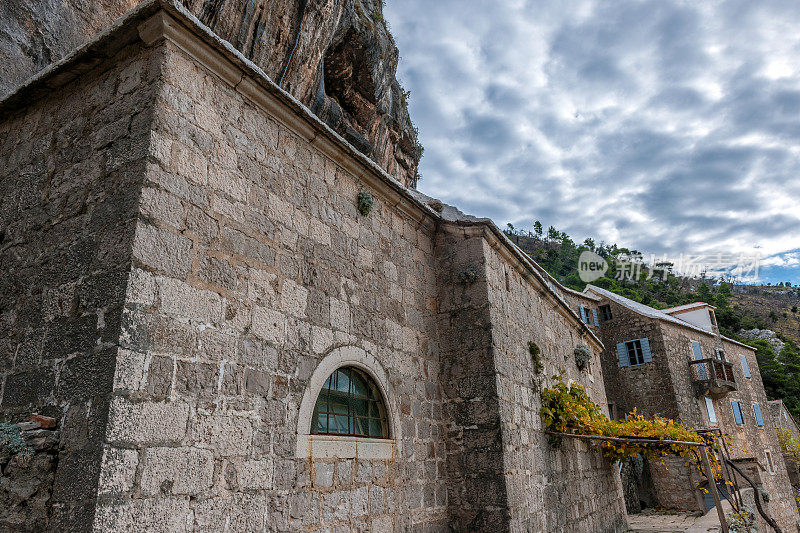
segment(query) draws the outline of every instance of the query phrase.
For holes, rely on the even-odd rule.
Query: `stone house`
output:
[[[721,335],[717,327],[713,306],[703,303],[690,304],[660,311],[589,284],[584,292],[597,298],[601,337],[605,348],[602,355],[603,374],[611,417],[619,419],[634,411],[647,417],[658,415],[680,421],[697,430],[718,430],[729,437],[730,455],[740,468],[770,495],[769,512],[785,530],[795,530],[797,520],[789,477],[784,462],[779,460],[780,447],[759,371],[754,349]],[[697,485],[703,482],[694,468],[687,467],[678,457],[669,457],[648,466],[652,485],[643,497],[655,499],[644,503],[677,509],[705,511],[713,504]]]
[[[771,417],[776,428],[779,432],[779,439],[784,460],[790,479],[792,485],[796,491],[800,491],[800,471],[798,463],[798,459],[795,454],[789,451],[787,444],[781,437],[781,433],[785,432],[787,437],[800,439],[800,427],[794,417],[787,409],[782,400],[774,400],[768,402]]]
[[[598,404],[607,406],[599,337],[541,273],[490,221],[466,216],[405,188],[357,151],[175,1],[147,0],[65,59],[40,73],[0,103],[0,284],[1,418],[19,422],[35,412],[58,420],[59,442],[47,483],[38,494],[39,528],[54,531],[569,531],[625,531],[626,518],[618,469],[585,442],[550,446],[541,426],[539,390],[556,373],[583,385]],[[591,350],[588,367],[579,370],[572,354],[579,344]],[[544,371],[538,374],[529,350],[530,342],[539,346]]]

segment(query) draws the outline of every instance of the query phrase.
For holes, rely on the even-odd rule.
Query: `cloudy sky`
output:
[[[800,1],[672,1],[387,0],[385,14],[402,55],[398,77],[411,94],[411,112],[425,147],[420,190],[472,214],[490,217],[503,227],[508,221],[522,229],[531,229],[535,219],[564,231],[580,242],[588,236],[655,254],[758,253],[764,258],[761,271],[764,281],[800,281]]]

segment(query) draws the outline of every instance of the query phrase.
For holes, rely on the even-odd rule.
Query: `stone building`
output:
[[[775,426],[779,433],[779,439],[783,457],[790,479],[792,485],[796,491],[800,491],[800,471],[798,463],[798,458],[794,450],[790,451],[786,439],[791,439],[800,442],[800,427],[794,417],[787,409],[782,400],[774,400],[768,402],[772,419]]]
[[[600,339],[540,272],[490,221],[469,217],[405,188],[343,139],[175,1],[148,0],[68,57],[32,78],[0,103],[0,268],[1,418],[19,422],[35,412],[58,420],[59,441],[36,528],[53,531],[539,531],[625,531],[626,519],[618,470],[586,443],[569,442],[553,449],[541,428],[539,391],[555,372],[584,386],[595,401],[606,407]],[[572,352],[582,344],[592,353],[586,368],[578,369]],[[537,374],[529,343],[538,345],[544,370]]]
[[[798,523],[792,490],[785,464],[779,458],[781,451],[753,349],[720,334],[716,322],[713,306],[703,303],[690,304],[660,311],[589,284],[584,293],[596,298],[603,344],[602,364],[610,415],[619,420],[634,410],[647,417],[658,415],[683,422],[689,427],[700,430],[718,430],[729,436],[730,456],[744,472],[769,494],[769,512],[785,530],[793,531]],[[702,491],[704,481],[693,467],[688,467],[676,456],[648,465],[652,486],[645,497],[654,496],[656,506],[705,512],[713,504]]]

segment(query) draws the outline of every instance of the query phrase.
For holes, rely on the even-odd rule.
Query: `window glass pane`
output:
[[[358,371],[354,371],[351,376],[351,381],[352,387],[351,394],[359,396],[365,396],[365,397],[369,395],[369,388],[366,382],[363,377],[359,375]]]
[[[331,389],[345,393],[349,392],[349,385],[350,381],[348,375],[344,371],[338,370],[334,373]]]
[[[370,377],[362,371],[353,367],[346,367],[337,370],[327,379],[320,393],[315,406],[310,430],[312,434],[330,434],[385,438],[389,437],[385,409],[379,389]]]
[[[336,415],[332,418],[334,418],[336,426],[336,432],[342,434],[346,434],[350,433],[349,426],[349,417],[345,415]]]
[[[327,423],[328,415],[325,413],[317,413],[314,418],[316,431],[311,432],[314,433],[328,433],[328,421]]]
[[[379,438],[387,436],[384,430],[384,425],[381,420],[372,419],[370,422],[370,436],[375,437],[379,437]]]
[[[353,419],[353,435],[359,435],[365,437],[369,436],[369,418],[357,417]]]
[[[712,399],[706,396],[705,399],[710,424],[716,424],[717,420],[713,403]]]
[[[330,412],[338,414],[347,415],[349,414],[349,408],[346,397],[331,396],[330,401]]]
[[[356,416],[365,416],[365,417],[369,415],[368,410],[368,400],[360,398],[353,398],[351,400],[352,414]]]

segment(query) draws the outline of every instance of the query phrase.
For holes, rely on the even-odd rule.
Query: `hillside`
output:
[[[787,290],[776,287],[737,287],[732,288],[734,293],[731,299],[732,304],[739,307],[748,315],[754,317],[764,323],[766,327],[791,340],[796,344],[800,345],[800,295],[794,290]]]
[[[552,227],[545,233],[537,222],[535,233],[520,233],[509,224],[505,234],[563,285],[576,290],[583,290],[586,285],[578,275],[578,262],[581,253],[590,249],[609,263],[609,270],[593,284],[655,308],[664,308],[699,301],[717,306],[716,315],[722,333],[756,348],[763,381],[769,399],[782,398],[790,411],[800,417],[800,339],[800,288],[788,286],[763,286],[733,285],[713,279],[697,279],[678,276],[673,273],[671,263],[644,266],[632,280],[618,275],[616,263],[620,259],[641,257],[640,252],[613,244],[597,243],[590,238],[578,245],[567,234]],[[741,336],[742,330],[774,330],[785,344],[778,354],[766,340],[752,340]]]

